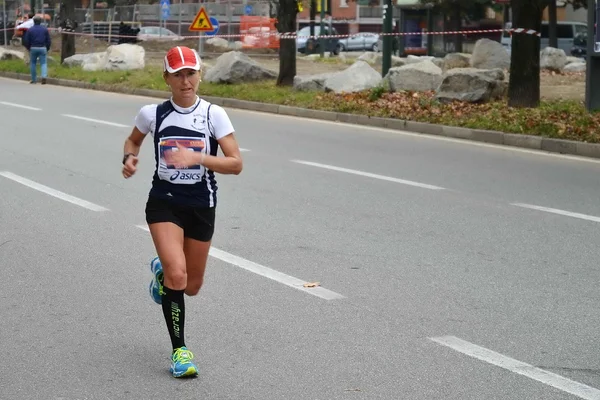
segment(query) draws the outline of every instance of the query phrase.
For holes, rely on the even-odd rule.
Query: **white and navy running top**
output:
[[[173,103],[171,99],[159,104],[153,104],[142,107],[135,119],[135,126],[144,134],[150,133],[153,137],[155,152],[155,168],[150,195],[156,197],[171,201],[178,204],[200,207],[215,207],[217,201],[216,197],[217,187],[214,172],[198,165],[183,169],[179,169],[168,163],[169,151],[178,151],[176,141],[191,151],[199,151],[216,156],[218,148],[218,140],[235,131],[225,110],[219,106],[208,102],[197,97],[196,103],[191,108],[182,108]]]

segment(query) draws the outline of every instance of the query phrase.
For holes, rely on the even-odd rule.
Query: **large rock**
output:
[[[550,47],[545,47],[540,53],[540,68],[549,70],[559,72],[567,65],[567,57],[564,50],[556,48]]]
[[[145,49],[139,45],[125,43],[125,44],[112,45],[107,48],[106,55],[107,59],[105,69],[110,70],[131,70],[144,69],[145,65]]]
[[[443,58],[444,64],[442,69],[446,71],[457,68],[468,68],[470,65],[471,54],[455,53],[449,53]]]
[[[243,53],[238,51],[231,51],[221,55],[217,58],[216,63],[212,68],[208,69],[205,75],[204,80],[208,82],[219,83],[239,83],[269,79],[273,79],[277,77],[277,73],[263,67],[251,59]]]
[[[103,69],[106,63],[106,52],[95,52],[97,53],[76,54],[67,58],[63,59],[63,65],[69,67],[81,67],[85,70],[90,71],[100,70]]]
[[[11,50],[0,47],[0,61],[5,60],[9,60],[13,59],[24,60],[25,58],[25,53],[21,51]]]
[[[567,61],[567,65],[573,63],[584,63],[587,61],[583,58],[581,58],[572,56],[568,56],[566,57]]]
[[[577,63],[570,63],[566,65],[563,69],[563,72],[586,72],[586,67],[587,69],[586,63],[579,62]]]
[[[335,74],[336,73],[321,73],[323,74],[309,75],[297,75],[294,77],[293,86],[295,90],[304,91],[325,91],[325,86],[324,84],[326,79]]]
[[[364,61],[370,64],[380,64],[382,59],[382,54],[378,52],[367,51],[360,55],[357,59],[357,60],[362,61]]]
[[[442,70],[430,60],[427,60],[416,63],[409,64],[399,67],[390,68],[384,80],[388,85],[391,91],[399,91],[403,90],[418,91],[425,91],[436,90],[442,80]]]
[[[437,91],[436,98],[442,101],[446,101],[457,100],[469,102],[485,102],[501,98],[505,95],[507,88],[507,84],[504,80],[505,78],[504,73],[501,69],[487,70],[483,70],[472,68],[457,68],[448,71],[444,76],[442,82]]]
[[[331,91],[337,93],[361,91],[375,87],[381,83],[381,75],[366,62],[364,61],[357,61],[345,70],[335,73],[328,77],[324,82],[325,91]]]
[[[222,48],[230,48],[229,43],[227,39],[222,38],[218,37],[220,38],[211,38],[206,41],[207,44],[217,47]]]
[[[70,67],[79,66],[85,71],[114,70],[136,70],[145,68],[145,51],[142,46],[131,44],[110,45],[105,52],[100,52],[84,54],[77,54],[67,58],[63,61],[63,65]]]
[[[474,47],[470,62],[470,66],[474,68],[485,69],[495,69],[493,68],[508,69],[510,66],[510,55],[507,50],[499,42],[484,38],[477,41]]]

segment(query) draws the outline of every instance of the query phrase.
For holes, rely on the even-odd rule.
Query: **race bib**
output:
[[[176,143],[186,148],[181,151],[204,152],[206,145],[204,138],[196,137],[177,137],[171,136],[161,138],[158,142],[158,152],[159,158],[158,175],[160,179],[177,184],[194,184],[202,180],[205,171],[204,167],[200,165],[196,165],[181,169],[174,166],[173,161],[173,155],[180,151]]]

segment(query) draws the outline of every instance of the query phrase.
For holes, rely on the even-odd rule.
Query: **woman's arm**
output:
[[[137,170],[138,156],[142,143],[146,135],[140,132],[138,128],[134,127],[130,135],[126,140],[124,146],[124,160],[122,172],[123,176],[127,179],[135,174]]]
[[[212,171],[223,174],[233,174],[237,175],[240,174],[243,168],[243,163],[238,144],[233,132],[228,135],[218,140],[219,145],[221,148],[225,157],[214,156],[203,154],[201,164]]]
[[[187,148],[177,143],[179,151],[172,153],[171,160],[177,168],[186,168],[199,164],[215,172],[222,174],[240,174],[243,168],[243,164],[238,144],[233,132],[217,140],[225,157],[214,156],[199,152],[193,152],[187,151]]]
[[[139,153],[139,151],[146,135],[139,131],[138,127],[134,127],[131,133],[125,142],[124,147],[124,155],[130,153],[134,154],[136,157]]]

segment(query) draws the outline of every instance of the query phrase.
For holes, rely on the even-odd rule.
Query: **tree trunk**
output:
[[[75,16],[75,7],[74,0],[64,0],[60,7],[61,17],[61,26],[64,31],[74,31],[76,27]],[[75,35],[71,34],[61,34],[61,64],[68,57],[75,55]]]
[[[551,47],[558,48],[557,33],[557,8],[556,1],[551,1],[548,7],[548,19],[549,21],[548,25],[549,33],[548,31],[549,39],[549,46]]]
[[[508,98],[508,105],[512,107],[539,107],[540,95],[540,38],[536,35],[512,32],[512,41],[510,75]],[[521,28],[534,30],[539,33],[541,29],[542,9],[541,0],[512,0],[511,5],[513,12],[513,29]]]
[[[462,10],[459,4],[453,9],[452,18],[452,26],[455,31],[462,31]],[[460,33],[455,35],[453,35],[454,39],[454,48],[456,53],[462,53],[463,49],[463,37]]]
[[[279,69],[279,73],[276,84],[279,86],[289,86],[293,85],[293,81],[296,74],[296,37],[288,35],[296,31],[297,0],[279,0],[277,14],[277,28],[280,33],[289,34],[280,38],[279,57],[280,64]]]

